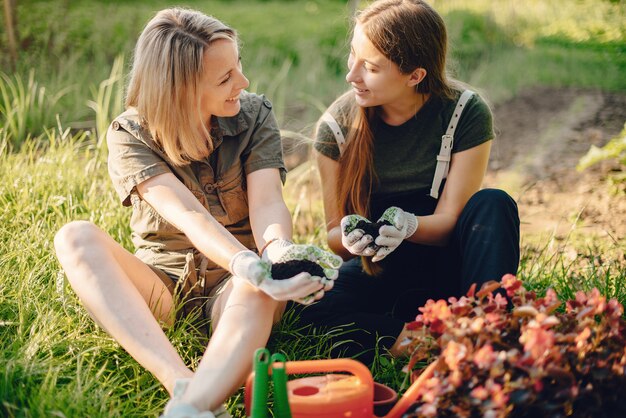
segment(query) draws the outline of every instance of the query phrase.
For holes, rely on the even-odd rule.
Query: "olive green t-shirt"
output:
[[[373,194],[377,195],[424,190],[429,191],[433,180],[442,136],[445,132],[456,105],[456,100],[445,100],[432,96],[411,119],[401,125],[393,126],[387,124],[377,116],[373,124],[374,144],[374,169],[379,181],[374,186]],[[464,151],[494,138],[492,115],[488,106],[476,92],[464,109],[455,132],[452,153]],[[320,120],[315,141],[315,149],[325,156],[338,161],[340,157],[339,147],[329,126]],[[345,98],[336,100],[328,110],[340,126],[345,138],[347,138],[351,123],[348,109],[349,105]]]

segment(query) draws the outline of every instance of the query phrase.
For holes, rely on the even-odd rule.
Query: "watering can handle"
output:
[[[405,411],[416,401],[418,393],[425,381],[431,377],[436,369],[440,366],[442,360],[440,358],[429,365],[407,390],[402,397],[384,418],[400,418]]]
[[[325,360],[288,361],[284,363],[286,374],[303,374],[344,371],[352,373],[355,376],[363,383],[373,387],[373,378],[368,368],[358,361],[350,359],[329,359]],[[252,386],[254,376],[254,372],[248,376],[245,387]],[[270,367],[269,371],[270,375],[272,371]]]
[[[269,350],[261,348],[254,353],[254,374],[252,374],[255,383],[252,387],[252,395],[251,418],[266,418],[267,416],[268,379],[268,368],[270,357]]]
[[[373,378],[368,368],[358,361],[344,358],[336,359],[312,360],[285,362],[286,374],[326,373],[329,372],[338,372],[342,371],[351,373],[360,380],[361,383],[368,385],[373,389]]]
[[[287,386],[287,377],[285,369],[286,357],[280,353],[276,353],[271,356],[270,360],[274,390],[274,398],[275,416],[279,418],[292,418],[288,399]]]

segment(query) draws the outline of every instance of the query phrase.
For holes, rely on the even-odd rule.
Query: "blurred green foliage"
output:
[[[161,412],[168,393],[111,338],[96,326],[68,286],[54,256],[52,245],[55,232],[68,221],[85,218],[100,226],[125,247],[130,249],[129,212],[120,206],[106,173],[106,157],[98,145],[108,119],[120,109],[124,73],[128,68],[134,43],[145,22],[158,10],[173,4],[163,0],[18,0],[18,19],[21,50],[16,72],[10,71],[4,25],[0,25],[0,282],[0,416],[76,416],[105,417],[153,416]],[[623,0],[431,0],[447,22],[451,45],[450,66],[453,74],[481,89],[494,102],[506,99],[527,85],[580,86],[626,91],[626,18]],[[346,88],[344,78],[349,26],[347,2],[338,0],[197,0],[177,3],[215,15],[240,31],[244,66],[254,91],[265,92],[272,101],[283,127],[306,131],[332,99]],[[576,262],[567,259],[553,237],[536,246],[524,246],[518,277],[539,293],[553,285],[561,297],[572,297],[576,290],[597,287],[606,295],[626,302],[626,273],[622,267],[623,257],[610,257],[607,248],[582,248]],[[320,189],[313,164],[303,164],[291,172],[285,195],[296,225],[295,235],[299,241],[322,243],[325,233],[321,200],[310,197]],[[291,359],[326,357],[324,341],[310,341],[287,319],[279,327],[271,344],[272,351],[283,351]],[[184,322],[166,332],[187,364],[195,368],[204,346],[191,324]],[[403,361],[382,357],[373,370],[377,381],[401,388]],[[240,394],[228,402],[235,416],[242,416]]]
[[[433,0],[432,5],[444,16],[449,32],[451,74],[481,90],[493,103],[509,98],[522,88],[534,85],[593,87],[609,90],[626,90],[626,8],[623,1],[590,0],[584,1],[560,0]],[[350,22],[350,10],[347,0],[213,0],[203,1],[193,0],[177,3],[213,15],[239,30],[241,39],[244,69],[251,82],[251,90],[267,94],[274,103],[279,120],[285,128],[301,131],[312,125],[324,107],[346,87],[344,77]],[[17,2],[20,53],[15,76],[11,74],[4,27],[0,25],[0,72],[26,80],[33,71],[37,85],[45,87],[49,95],[58,99],[47,108],[54,122],[56,113],[63,124],[77,129],[95,126],[93,111],[87,105],[91,91],[109,76],[115,58],[122,54],[127,69],[134,44],[145,23],[158,10],[173,4],[162,0],[113,1],[81,0],[26,0]],[[31,125],[32,135],[42,132],[42,126]]]

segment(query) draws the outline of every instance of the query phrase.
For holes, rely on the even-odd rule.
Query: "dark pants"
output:
[[[447,246],[438,247],[415,244],[406,241],[380,263],[384,271],[380,275],[370,276],[363,272],[360,257],[343,263],[333,289],[317,303],[307,307],[294,306],[300,317],[300,324],[310,324],[316,334],[332,328],[342,328],[345,332],[335,339],[340,343],[332,354],[358,358],[365,363],[370,364],[377,349],[382,351],[392,346],[405,323],[414,320],[419,308],[429,299],[446,299],[451,296],[460,296],[467,292],[472,283],[477,283],[478,289],[482,283],[491,280],[499,280],[504,274],[517,272],[519,260],[519,220],[517,206],[513,199],[502,190],[486,189],[478,192],[468,201],[460,216]],[[377,219],[387,207],[396,206],[418,215],[432,214],[437,202],[429,196],[414,193],[394,196],[374,200],[371,207],[372,219]]]

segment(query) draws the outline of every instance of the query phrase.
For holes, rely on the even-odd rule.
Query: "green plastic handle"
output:
[[[270,360],[272,369],[272,375],[274,391],[274,408],[276,418],[292,418],[287,391],[287,376],[285,367],[286,359],[284,355],[280,353],[276,353],[272,355]]]
[[[254,376],[252,396],[251,418],[267,418],[268,377],[268,368],[270,356],[269,350],[262,348],[256,350],[254,357]]]

